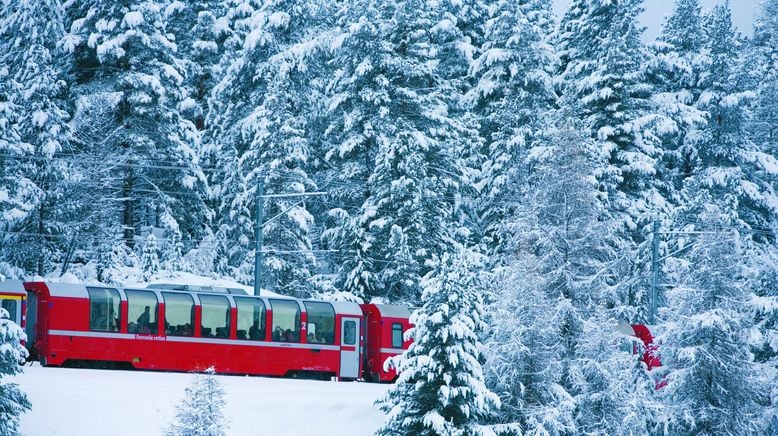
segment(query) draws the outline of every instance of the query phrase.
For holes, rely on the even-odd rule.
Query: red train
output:
[[[240,289],[222,288],[198,288],[179,285],[157,285],[137,289],[57,283],[6,281],[0,283],[0,303],[10,314],[12,319],[26,329],[31,360],[39,360],[44,366],[61,366],[184,371],[200,370],[213,366],[219,373],[301,377],[389,382],[397,378],[394,370],[385,371],[383,365],[387,358],[401,353],[410,346],[403,336],[410,327],[408,309],[400,306],[304,300],[282,297],[254,297]],[[661,366],[656,345],[649,329],[643,325],[622,325],[614,330],[635,338],[630,347],[633,354],[640,353],[649,370]]]
[[[397,378],[394,371],[384,371],[383,363],[388,357],[402,353],[410,344],[402,339],[404,332],[410,328],[408,309],[399,306],[306,300],[281,297],[254,297],[239,289],[198,288],[174,285],[157,285],[143,289],[36,282],[25,282],[24,286],[28,299],[26,328],[31,357],[46,366],[63,366],[182,371],[200,370],[213,366],[218,373],[325,378],[390,382]]]

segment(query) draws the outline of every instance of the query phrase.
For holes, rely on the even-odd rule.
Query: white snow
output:
[[[47,368],[35,364],[26,368],[23,374],[5,379],[19,384],[32,403],[32,410],[22,417],[21,428],[24,435],[132,436],[161,434],[174,417],[176,404],[182,397],[186,388],[196,375],[183,373]],[[337,435],[342,436],[371,434],[383,423],[383,415],[372,403],[386,392],[387,385],[365,383],[318,381],[232,376],[216,376],[225,390],[225,415],[230,422],[228,435]]]
[[[140,25],[144,22],[144,18],[141,12],[137,11],[132,11],[125,14],[122,24],[122,26],[128,28],[132,28],[136,27]]]

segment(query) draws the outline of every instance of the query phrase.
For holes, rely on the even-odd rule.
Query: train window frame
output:
[[[357,328],[357,322],[354,320],[345,320],[343,324],[343,345],[350,346],[356,346]]]
[[[21,321],[18,316],[19,308],[19,304],[16,299],[10,298],[4,298],[0,297],[0,306],[8,312],[8,319],[9,319],[19,325]],[[6,307],[6,303],[13,303],[13,311]]]
[[[333,305],[327,302],[306,301],[302,302],[305,307],[307,315],[307,342],[331,345],[335,343],[335,335],[336,315]],[[327,312],[326,314],[322,314],[323,310]],[[312,335],[314,340],[309,340]],[[328,309],[322,310],[325,306]]]
[[[274,342],[299,342],[301,328],[301,311],[300,306],[296,300],[276,299],[269,299],[272,313],[272,322],[274,326],[270,339]],[[284,307],[291,308],[293,305],[295,310],[291,324],[292,328],[288,328],[290,325],[286,320],[281,321],[279,315],[282,315],[281,311]],[[284,316],[289,317],[290,313],[284,314]]]
[[[392,348],[402,348],[403,344],[403,328],[402,323],[392,323],[392,337],[391,335],[392,343]],[[399,336],[396,335],[399,331]]]
[[[189,337],[194,336],[194,299],[191,294],[175,292],[161,292],[162,298],[165,305],[165,312],[164,323],[166,336]],[[171,313],[179,314],[170,310],[172,308],[178,311],[176,299],[188,299],[187,303],[191,303],[189,307],[189,322],[181,324],[174,324],[169,322]],[[184,308],[184,314],[181,320],[187,320]]]
[[[128,333],[143,334],[158,334],[159,309],[159,300],[156,293],[148,290],[126,289],[124,292],[128,308]],[[147,305],[150,308],[148,320],[146,322],[146,329],[144,332],[141,319]],[[135,305],[132,301],[138,297],[144,297],[140,300],[146,300],[137,306],[141,309],[135,311]],[[152,311],[149,302],[153,299],[149,297],[153,297],[154,307]],[[138,318],[135,318],[134,313],[139,313]],[[136,319],[136,321],[131,322],[132,319]]]
[[[200,336],[203,337],[226,339],[230,337],[230,331],[232,322],[231,317],[231,305],[229,299],[225,296],[221,295],[203,294],[198,294],[198,298],[200,302],[201,312],[201,332]],[[206,323],[206,312],[209,316],[212,310],[224,311],[224,323],[220,325]],[[217,320],[220,313],[214,313]],[[216,299],[221,301],[215,304]],[[219,308],[215,308],[218,304]],[[206,328],[209,332],[206,333]]]
[[[264,302],[261,299],[248,297],[233,297],[236,305],[236,311],[237,317],[236,321],[237,333],[237,339],[242,340],[252,340],[257,341],[266,340],[266,325],[267,309]],[[243,325],[242,308],[248,307],[251,311],[251,316],[249,320],[249,324]],[[254,321],[258,321],[258,333],[256,338],[252,338],[253,327]],[[259,320],[255,319],[257,314],[255,310],[258,307],[262,308],[259,312]]]
[[[86,287],[89,304],[89,331],[112,332],[119,333],[121,324],[121,296],[117,289],[112,288],[92,287]],[[95,309],[105,308],[105,312],[101,315],[99,320],[95,320]],[[95,322],[100,320],[100,324]]]

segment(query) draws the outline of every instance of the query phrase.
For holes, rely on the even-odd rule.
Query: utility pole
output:
[[[657,301],[659,278],[659,248],[660,236],[659,232],[660,228],[660,223],[658,218],[655,218],[653,229],[652,254],[652,268],[651,291],[649,313],[649,325],[654,325],[657,308]]]
[[[259,180],[257,185],[256,206],[255,233],[255,257],[254,280],[254,296],[260,296],[260,284],[262,264],[262,237],[263,211],[264,207],[263,203],[264,199],[264,179],[260,175]]]
[[[254,296],[260,296],[260,281],[262,276],[263,254],[262,248],[263,242],[263,237],[262,226],[288,212],[293,206],[268,219],[268,221],[264,222],[264,199],[304,197],[328,195],[325,191],[296,193],[264,194],[264,178],[260,177],[257,184],[256,199],[255,241],[254,287]]]

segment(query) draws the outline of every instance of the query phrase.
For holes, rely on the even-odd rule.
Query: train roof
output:
[[[381,316],[385,318],[409,318],[411,314],[409,309],[407,307],[394,305],[382,304],[373,304],[378,310]]]
[[[6,280],[0,281],[0,293],[9,294],[22,295],[26,295],[26,292],[24,288],[22,280],[14,280],[8,279]]]
[[[361,316],[362,312],[358,304],[350,302],[339,302],[316,300],[301,300],[286,296],[277,295],[258,297],[252,295],[248,295],[244,290],[228,288],[216,289],[209,286],[200,287],[189,285],[151,285],[145,288],[141,287],[119,287],[107,285],[95,285],[47,282],[35,282],[39,285],[45,285],[48,290],[49,295],[57,297],[88,298],[87,288],[93,287],[128,290],[156,291],[157,292],[177,292],[207,294],[214,294],[238,296],[246,296],[258,298],[267,298],[271,300],[278,299],[285,299],[302,302],[307,301],[324,302],[332,305],[337,314]],[[22,289],[21,293],[24,294],[24,289],[21,282],[17,282]]]
[[[336,313],[345,315],[349,315],[362,316],[362,311],[357,303],[350,302],[334,301],[329,302],[333,307]]]

